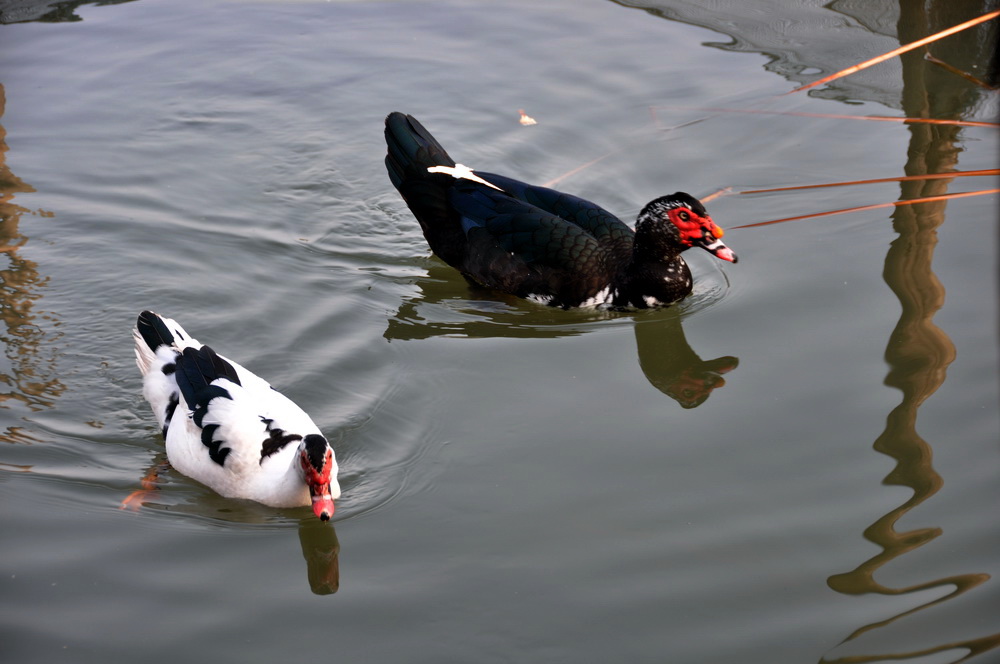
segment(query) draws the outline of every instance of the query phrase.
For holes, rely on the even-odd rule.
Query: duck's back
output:
[[[593,297],[606,287],[616,268],[612,255],[591,233],[581,227],[543,209],[511,196],[481,186],[462,182],[452,187],[449,197],[452,207],[456,211],[467,242],[458,268],[477,282],[485,286],[558,306],[575,306]]]
[[[599,245],[606,250],[616,267],[627,265],[631,259],[635,233],[631,228],[607,210],[585,199],[548,188],[529,184],[510,178],[490,173],[477,172],[476,174],[515,198],[577,226],[596,239]]]

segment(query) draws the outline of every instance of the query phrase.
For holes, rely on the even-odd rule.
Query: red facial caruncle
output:
[[[329,521],[334,512],[334,504],[331,492],[331,472],[333,465],[333,451],[328,448],[325,453],[321,469],[316,469],[313,465],[306,450],[301,451],[300,460],[305,476],[305,481],[308,487],[312,501],[312,507],[315,514],[318,518],[324,521]]]
[[[669,218],[678,229],[681,241],[685,245],[690,247],[699,246],[705,249],[720,259],[736,263],[737,259],[735,253],[724,244],[721,240],[724,234],[723,229],[715,224],[709,215],[701,216],[686,207],[678,207],[668,211]]]

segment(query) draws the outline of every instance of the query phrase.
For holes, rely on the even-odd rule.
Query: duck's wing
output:
[[[458,213],[461,226],[468,240],[468,248],[462,269],[487,286],[524,296],[554,296],[553,304],[572,306],[588,299],[607,286],[614,274],[608,251],[597,239],[583,228],[543,209],[505,193],[477,183],[461,181],[453,185],[449,197],[450,206]]]
[[[242,389],[241,381],[234,367],[208,346],[185,348],[177,358],[175,371],[177,384],[184,401],[190,411],[190,420],[200,432],[200,439],[211,460],[220,466],[225,466],[226,459],[234,450],[248,447],[254,436],[254,431],[258,432],[257,438],[263,439],[264,427],[247,402],[247,391]]]
[[[319,429],[300,407],[261,378],[238,364],[219,355],[209,346],[185,349],[177,360],[177,383],[186,403],[191,410],[191,422],[201,430],[201,441],[213,461],[224,466],[227,456],[235,449],[242,456],[259,464],[276,453],[312,434],[320,434]]]
[[[555,216],[565,220],[579,227],[595,238],[608,252],[614,261],[623,265],[627,264],[631,259],[635,232],[620,219],[607,210],[588,200],[549,188],[533,185],[511,178],[491,173],[475,171],[475,174],[515,198]]]

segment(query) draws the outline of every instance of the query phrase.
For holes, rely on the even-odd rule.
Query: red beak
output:
[[[726,245],[720,240],[715,240],[714,242],[702,245],[702,247],[714,255],[718,258],[734,263],[738,261],[736,254]]]
[[[310,485],[310,492],[312,499],[312,508],[316,516],[323,521],[329,521],[334,513],[335,509],[330,487],[329,483],[314,487]]]

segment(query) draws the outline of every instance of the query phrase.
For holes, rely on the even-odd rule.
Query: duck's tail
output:
[[[148,310],[142,312],[138,317],[133,333],[135,344],[135,352],[137,365],[144,376],[149,373],[156,359],[156,353],[158,349],[164,346],[178,350],[196,343],[175,320],[166,318]]]
[[[385,118],[385,136],[388,150],[385,162],[390,179],[395,187],[402,191],[406,182],[425,178],[428,173],[427,169],[436,166],[454,167],[455,163],[436,139],[414,117],[398,112],[392,112]]]

